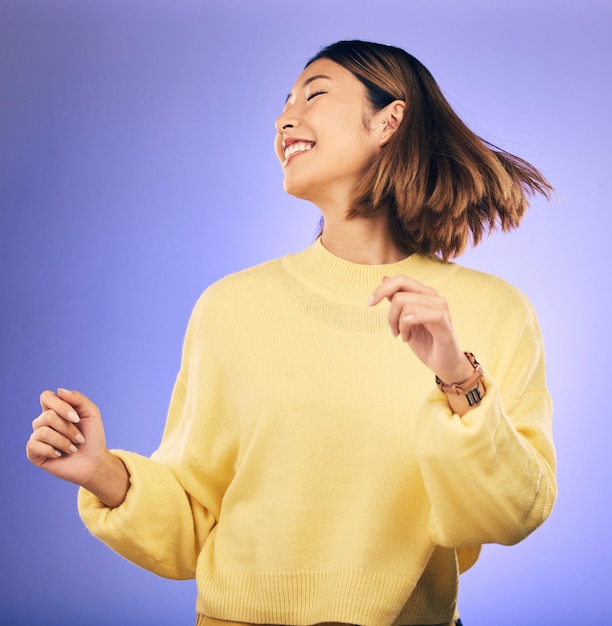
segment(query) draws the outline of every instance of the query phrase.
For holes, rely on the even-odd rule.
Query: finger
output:
[[[398,333],[405,342],[410,341],[413,329],[417,326],[423,326],[429,328],[441,325],[445,322],[445,316],[443,311],[427,307],[423,307],[403,311],[399,319],[398,328]]]
[[[62,453],[54,448],[50,445],[42,441],[36,439],[30,438],[26,445],[26,456],[31,463],[38,466],[43,465],[45,461],[62,457]]]
[[[58,397],[71,405],[78,414],[80,418],[100,418],[100,412],[97,406],[87,397],[83,394],[77,391],[60,388],[58,390]]]
[[[71,440],[73,442],[79,444],[85,443],[85,438],[79,429],[73,424],[64,419],[53,410],[47,410],[40,414],[32,423],[33,430],[36,430],[45,426],[47,426],[55,430]]]
[[[386,298],[390,301],[397,292],[407,292],[418,293],[428,295],[437,295],[437,292],[432,288],[419,282],[419,281],[403,275],[399,275],[392,277],[385,277],[382,282],[372,293],[368,301],[368,306],[374,306]]]
[[[41,393],[40,398],[40,402],[43,412],[47,410],[51,410],[66,420],[73,423],[78,423],[80,419],[79,415],[71,404],[63,399],[57,394],[51,391],[47,390]]]
[[[64,454],[75,454],[79,449],[66,437],[49,426],[43,426],[37,429],[31,434],[30,439],[32,441],[38,441],[43,443]]]
[[[447,310],[447,304],[445,299],[438,295],[433,295],[416,293],[398,292],[393,297],[388,311],[387,320],[395,337],[400,333],[400,323],[402,318],[418,311],[429,309],[444,312]]]

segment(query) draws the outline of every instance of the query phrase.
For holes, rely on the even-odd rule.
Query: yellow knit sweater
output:
[[[376,626],[451,622],[456,607],[458,574],[474,563],[482,543],[515,544],[537,528],[550,513],[556,494],[550,399],[546,389],[542,345],[536,318],[524,295],[500,279],[417,254],[393,265],[363,266],[334,257],[318,240],[309,249],[224,278],[206,290],[192,313],[162,443],[151,459],[130,452],[114,451],[127,466],[132,482],[124,504],[112,511],[84,489],[79,494],[80,514],[92,533],[128,559],[164,577],[198,579],[197,611],[221,619],[253,623],[302,625],[329,621]],[[485,369],[486,394],[481,404],[462,418],[451,413],[445,395],[435,388],[434,376],[390,330],[386,320],[387,304],[367,308],[368,296],[385,275],[406,274],[438,290],[447,299],[462,348],[474,352]]]

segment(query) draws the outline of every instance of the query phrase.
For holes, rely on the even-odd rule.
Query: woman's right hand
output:
[[[26,453],[29,460],[35,465],[58,477],[84,487],[96,495],[108,506],[118,506],[124,499],[129,487],[129,477],[124,464],[107,449],[101,417],[97,406],[80,392],[59,389],[57,393],[45,390],[40,397],[42,412],[32,423],[33,430],[26,447]]]

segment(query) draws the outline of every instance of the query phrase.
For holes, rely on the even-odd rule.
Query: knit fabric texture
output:
[[[307,249],[224,278],[207,289],[194,308],[185,337],[182,364],[175,384],[161,446],[150,458],[114,449],[129,470],[131,485],[123,505],[111,510],[82,488],[79,493],[79,512],[91,532],[129,560],[164,577],[197,579],[197,612],[221,619],[250,623],[303,625],[330,622],[378,626],[451,622],[455,617],[459,573],[475,563],[482,543],[514,544],[528,535],[549,516],[556,494],[550,398],[546,388],[542,340],[533,307],[518,290],[495,277],[418,254],[394,264],[369,266],[352,263],[332,255],[318,240]],[[394,338],[387,323],[388,302],[368,308],[368,297],[384,276],[404,274],[434,288],[447,299],[461,347],[474,353],[485,369],[483,401],[461,418],[451,411],[446,397],[434,384],[434,376],[399,338]]]

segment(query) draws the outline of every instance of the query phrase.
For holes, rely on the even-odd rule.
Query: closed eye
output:
[[[314,92],[306,97],[306,100],[309,101],[316,97],[316,96],[321,95],[327,93],[327,92],[323,90],[319,90],[319,91]]]

